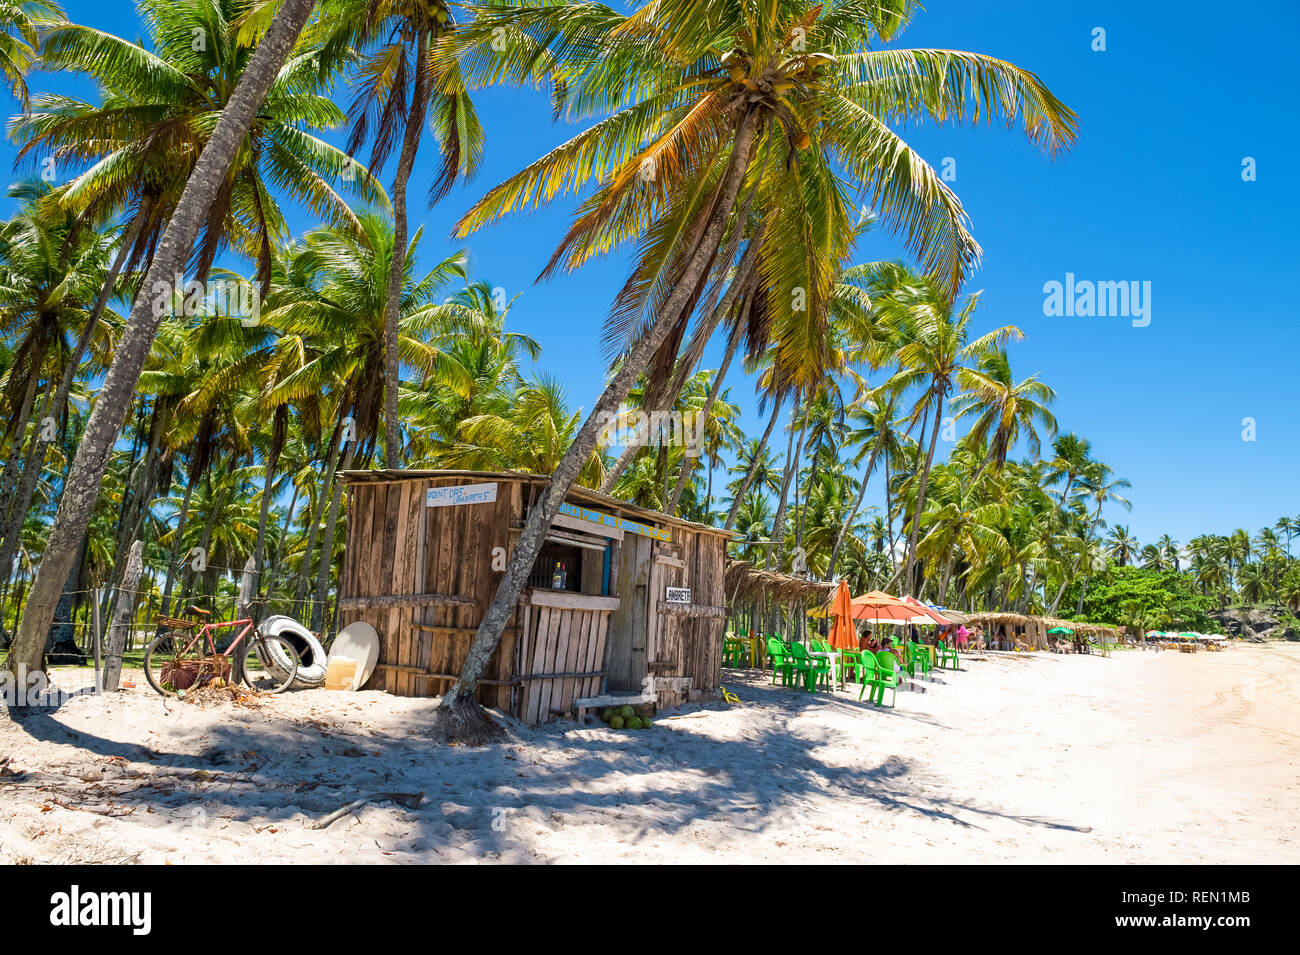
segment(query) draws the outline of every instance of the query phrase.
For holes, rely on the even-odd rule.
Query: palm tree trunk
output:
[[[721,389],[722,384],[739,344],[744,328],[744,322],[737,321],[728,342],[725,354],[700,413],[706,424],[712,407]],[[675,514],[691,469],[692,458],[687,454],[683,458],[675,487],[665,511],[669,514]]]
[[[737,517],[739,508],[755,477],[760,463],[778,419],[781,405],[781,401],[773,398],[773,408],[772,413],[763,435],[756,449],[744,479],[733,500],[724,529],[731,530]]]
[[[288,405],[280,405],[276,410],[272,423],[271,443],[266,461],[263,487],[258,526],[253,550],[254,572],[254,594],[260,593],[263,549],[270,505],[275,481],[276,469],[281,451],[287,435],[288,420]]]
[[[499,644],[503,630],[516,611],[518,600],[550,527],[569,490],[593,452],[603,428],[665,340],[705,275],[733,212],[756,139],[758,122],[752,111],[740,120],[727,166],[720,181],[717,197],[698,242],[686,257],[682,271],[657,320],[635,344],[595,405],[557,466],[544,494],[529,510],[526,522],[499,586],[480,623],[459,678],[445,694],[435,714],[434,728],[450,738],[484,738],[497,732],[475,699],[477,685]]]
[[[880,449],[879,442],[872,451],[864,474],[859,493],[853,505],[845,519],[836,538],[829,561],[827,576],[828,581],[833,579],[838,556],[854,519],[864,501],[870,475],[873,471]]]
[[[394,178],[392,197],[394,221],[394,246],[390,265],[384,311],[384,351],[385,465],[391,468],[401,467],[402,458],[400,422],[398,407],[400,380],[399,337],[398,320],[405,267],[408,236],[407,205],[407,185],[418,150],[427,110],[428,92],[428,32],[422,29],[418,32],[414,87],[405,125],[402,148]]]
[[[301,617],[309,586],[313,557],[321,521],[321,517],[334,482],[334,477],[341,451],[340,440],[342,433],[342,411],[328,447],[325,480],[311,509],[307,543],[299,568],[296,580],[294,601],[295,613]],[[359,439],[354,435],[350,440],[354,443]]]
[[[4,515],[6,531],[9,526],[9,518],[12,514],[11,508],[17,493],[16,487],[20,477],[18,461],[22,456],[22,449],[26,436],[28,419],[30,418],[38,383],[38,374],[31,374],[16,416],[13,420],[14,435],[7,454],[5,464],[0,474],[0,515]],[[35,439],[39,440],[39,422]],[[11,535],[6,532],[6,542]]]
[[[16,502],[4,539],[4,548],[0,552],[0,566],[6,578],[17,547],[17,540],[10,542],[14,533],[19,536],[40,477],[44,470],[45,449],[41,436],[45,419],[52,418],[56,423],[62,420],[70,392],[85,352],[116,285],[116,281],[147,218],[151,203],[145,199],[122,238],[119,248],[80,336],[66,364],[57,389],[51,399],[48,393],[37,421],[33,442],[33,449],[39,449],[40,454],[30,454],[28,462],[24,468]]]
[[[333,563],[336,524],[342,495],[342,486],[335,472],[333,485],[323,538],[320,549],[321,554],[317,576],[315,598],[312,609],[311,620],[311,629],[320,631],[323,619],[323,609],[326,603],[329,579]],[[358,441],[353,441],[348,444],[340,470],[348,470],[351,466]]]
[[[912,579],[920,520],[924,507],[928,479],[936,449],[941,424],[944,401],[943,391],[939,391],[928,450],[918,486],[917,499],[914,506],[910,524],[907,547],[904,580],[908,591],[914,591],[916,587]]]
[[[112,363],[88,421],[62,495],[61,502],[8,659],[11,670],[25,664],[29,671],[42,670],[45,642],[60,593],[76,558],[79,544],[85,537],[108,463],[163,315],[154,313],[151,291],[156,282],[170,282],[184,267],[199,230],[256,115],[312,11],[315,0],[284,0],[244,71],[194,169],[166,229],[134,303]]]
[[[770,564],[766,563],[768,569],[774,569],[779,572],[783,555],[784,529],[784,518],[787,505],[791,480],[796,467],[797,453],[795,446],[795,420],[797,416],[800,403],[797,396],[790,413],[790,430],[787,445],[787,450],[777,511],[774,515],[771,536],[771,549],[767,553],[772,556]]]
[[[295,514],[297,501],[301,491],[296,481],[291,479],[293,490],[284,521],[280,528],[277,540],[277,544],[271,559],[268,571],[262,578],[266,588],[261,592],[263,596],[269,596],[282,567],[285,542]]]

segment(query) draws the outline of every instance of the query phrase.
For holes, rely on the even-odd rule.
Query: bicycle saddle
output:
[[[187,608],[187,613],[204,616],[210,616],[211,612],[193,605]]]

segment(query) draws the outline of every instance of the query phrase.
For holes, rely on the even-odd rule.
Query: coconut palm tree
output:
[[[829,558],[827,573],[833,577],[839,553],[849,536],[850,527],[863,503],[870,478],[879,462],[887,469],[890,458],[899,454],[902,446],[900,423],[897,417],[897,395],[891,392],[879,393],[872,392],[862,401],[856,403],[847,412],[849,421],[859,426],[850,426],[846,434],[847,445],[859,448],[851,463],[855,467],[859,466],[865,457],[867,463],[862,475],[856,499],[846,514]]]
[[[336,467],[346,470],[357,460],[371,460],[379,433],[386,368],[385,314],[389,269],[395,242],[394,224],[384,213],[368,209],[356,215],[361,232],[329,226],[310,232],[293,254],[301,259],[291,268],[308,276],[301,286],[287,291],[261,320],[291,335],[303,335],[315,341],[315,354],[281,384],[277,394],[294,401],[325,392],[333,392],[337,424],[325,483],[329,493],[314,607],[314,625],[320,624],[335,544],[334,533],[343,485],[333,479]],[[422,275],[415,274],[415,254],[422,236],[418,229],[403,254],[404,278],[399,308],[399,353],[408,366],[427,374],[439,350],[434,343],[449,331],[448,311],[434,300],[451,278],[463,275],[463,256],[458,252]]]
[[[29,593],[25,611],[7,661],[10,669],[42,670],[45,643],[60,594],[79,552],[93,513],[104,474],[162,315],[155,315],[152,300],[138,294],[69,473],[40,569]],[[254,120],[287,59],[312,9],[312,0],[284,0],[245,66],[207,141],[168,222],[143,283],[145,290],[167,284],[183,267]]]
[[[971,340],[971,319],[980,299],[978,294],[967,296],[959,305],[949,301],[945,293],[934,281],[897,264],[882,268],[872,287],[874,306],[882,322],[893,328],[900,342],[890,357],[899,368],[882,387],[897,395],[918,392],[907,422],[914,425],[928,420],[930,433],[924,459],[919,471],[902,572],[903,587],[911,593],[920,588],[913,578],[920,524],[919,517],[924,511],[927,485],[944,416],[945,401],[955,386],[972,387],[983,381],[973,369],[985,353],[1008,340],[1023,338],[1023,333],[1013,325],[1003,326]]]
[[[23,112],[29,111],[30,103],[26,75],[37,59],[41,32],[64,21],[65,15],[60,5],[49,0],[8,0],[0,6],[0,76]]]
[[[1128,527],[1116,525],[1111,531],[1108,541],[1108,554],[1121,566],[1128,566],[1138,552],[1140,545],[1136,538],[1131,537]]]
[[[972,445],[989,448],[988,455],[979,467],[991,462],[995,470],[1001,470],[1011,449],[1023,438],[1031,455],[1037,459],[1041,449],[1040,427],[1049,438],[1055,435],[1058,424],[1047,406],[1056,398],[1055,392],[1035,375],[1016,383],[1012,375],[1006,349],[996,348],[979,357],[975,367],[968,370],[962,385],[969,390],[953,398],[952,409],[956,421],[973,418],[967,438]]]
[[[1023,119],[1028,136],[1054,150],[1074,140],[1075,117],[1032,74],[991,58],[947,51],[869,50],[872,39],[891,36],[912,9],[904,2],[830,11],[809,2],[764,7],[669,0],[623,14],[601,5],[497,8],[484,12],[445,53],[458,59],[470,84],[537,81],[548,75],[557,79],[556,112],[603,113],[605,117],[487,194],[457,225],[460,235],[566,190],[597,183],[547,267],[571,269],[625,241],[638,240],[642,251],[616,304],[607,339],[623,359],[540,502],[534,507],[456,683],[443,698],[438,723],[454,732],[483,732],[487,725],[472,696],[518,598],[550,523],[607,422],[638,377],[654,362],[664,375],[708,275],[730,270],[746,239],[763,242],[760,259],[770,315],[793,317],[774,332],[788,341],[817,339],[806,332],[824,324],[833,267],[849,252],[855,225],[847,197],[839,188],[840,170],[867,187],[883,220],[897,226],[951,298],[979,254],[958,204],[940,178],[891,131],[887,119],[923,113],[944,122],[971,111]],[[773,199],[757,232],[745,229],[755,184]],[[752,355],[767,343],[750,341]]]
[[[349,108],[348,154],[353,154],[372,136],[370,168],[381,169],[400,137],[401,145],[391,191],[396,239],[385,300],[391,304],[385,316],[385,362],[384,419],[386,460],[391,468],[400,466],[402,458],[399,405],[400,375],[398,301],[405,268],[403,257],[408,241],[407,186],[416,161],[424,127],[432,119],[441,149],[440,164],[430,192],[430,203],[442,198],[459,178],[473,174],[482,156],[483,134],[475,110],[460,81],[458,65],[452,57],[431,62],[430,48],[456,29],[451,5],[440,0],[322,0],[320,15],[310,35],[319,40],[322,71],[356,63],[351,75],[356,94]]]

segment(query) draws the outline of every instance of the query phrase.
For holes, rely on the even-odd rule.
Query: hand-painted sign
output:
[[[691,588],[667,587],[665,600],[669,603],[691,604]]]
[[[560,505],[559,512],[575,518],[599,524],[603,526],[620,528],[624,531],[666,542],[671,541],[671,534],[668,528],[657,528],[646,524],[609,514],[567,503]]]
[[[496,502],[498,483],[484,483],[469,485],[449,486],[430,488],[426,491],[426,507],[439,507],[489,503]]]

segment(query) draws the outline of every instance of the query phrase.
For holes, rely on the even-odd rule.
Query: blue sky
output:
[[[1079,143],[1052,162],[1013,129],[922,125],[905,131],[910,143],[934,165],[954,159],[957,191],[972,219],[985,260],[967,288],[985,291],[975,329],[1016,323],[1027,336],[1010,350],[1017,378],[1036,372],[1059,393],[1053,409],[1061,425],[1092,440],[1097,456],[1131,481],[1132,512],[1108,514],[1145,542],[1167,532],[1183,543],[1196,534],[1270,525],[1281,515],[1300,515],[1300,417],[1294,409],[1300,340],[1288,293],[1299,257],[1300,194],[1290,177],[1300,141],[1294,125],[1294,50],[1300,16],[1292,3],[1264,1],[1225,22],[1221,3],[1156,3],[933,0],[896,45],[966,49],[1001,57],[1036,72],[1080,117]],[[562,233],[574,202],[564,201],[470,237],[474,274],[521,296],[512,313],[514,327],[537,337],[544,349],[540,365],[564,382],[572,404],[590,406],[601,386],[600,327],[627,263],[617,256],[541,285],[532,283]],[[543,95],[496,89],[478,97],[488,137],[486,162],[478,178],[424,213],[428,169],[418,169],[411,191],[413,215],[423,216],[425,265],[460,247],[449,239],[451,223],[486,189],[573,134],[576,127],[553,122]],[[1043,285],[1069,273],[1078,280],[1151,282],[1151,322],[1144,328],[1123,318],[1045,317]],[[140,33],[133,4],[121,0],[67,0],[70,18],[132,38]],[[732,371],[732,397],[742,405],[746,432],[762,433],[751,384]],[[860,261],[902,256],[898,245],[879,232],[861,246]],[[63,77],[36,76],[33,90],[85,90]],[[1242,181],[1244,158],[1256,162],[1257,180]],[[297,210],[289,211],[296,230],[314,224]],[[1095,28],[1105,29],[1105,52],[1093,51]],[[0,162],[12,169],[13,148],[0,144]],[[1254,419],[1255,441],[1242,440],[1246,418]]]

